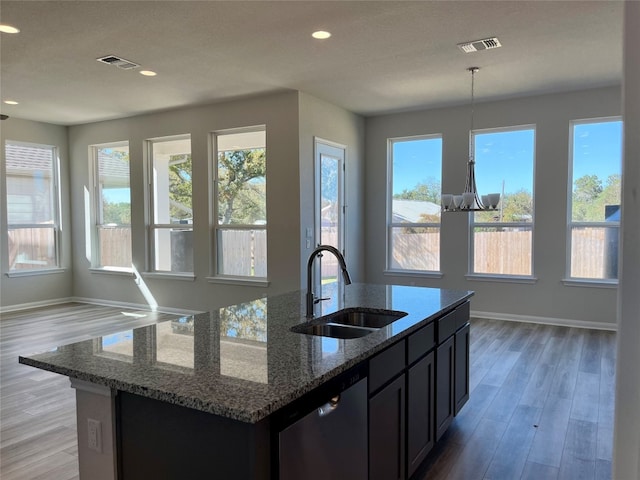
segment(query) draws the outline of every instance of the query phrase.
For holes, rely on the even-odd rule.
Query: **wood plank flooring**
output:
[[[474,479],[597,480],[611,478],[615,363],[615,334],[610,332],[510,322],[471,319],[470,399],[417,474],[416,479]],[[129,328],[174,316],[144,312],[146,317],[138,318],[127,315],[131,310],[80,304],[68,304],[39,309],[3,314],[0,323],[0,474],[1,480],[78,479],[75,414],[75,396],[67,378],[18,364],[16,356]]]
[[[110,307],[74,303],[2,314],[0,321],[0,479],[5,480],[65,480],[78,478],[78,467],[76,438],[75,393],[66,377],[19,364],[17,356],[41,351],[58,346],[151,323],[163,318],[176,318],[170,315]]]

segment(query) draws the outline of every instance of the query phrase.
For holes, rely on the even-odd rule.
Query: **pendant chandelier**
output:
[[[471,74],[471,122],[469,140],[469,156],[467,164],[467,168],[466,181],[464,191],[460,194],[442,194],[441,198],[442,212],[449,212],[492,211],[496,211],[500,200],[500,193],[492,193],[480,196],[477,191],[475,176],[475,164],[473,140],[474,120],[474,108],[475,104],[474,91],[474,80],[475,74],[479,69],[479,67],[471,67],[467,69]]]

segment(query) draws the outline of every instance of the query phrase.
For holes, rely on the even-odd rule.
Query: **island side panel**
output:
[[[263,480],[269,479],[270,467],[270,445],[268,419],[254,425],[120,391],[116,398],[119,474],[119,480],[132,480],[144,478],[182,479],[187,478],[237,478]]]

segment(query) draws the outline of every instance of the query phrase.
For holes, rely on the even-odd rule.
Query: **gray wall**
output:
[[[420,111],[368,118],[366,122],[366,268],[366,280],[375,283],[399,283],[474,290],[473,310],[499,318],[505,315],[519,315],[523,319],[534,317],[542,321],[585,321],[614,326],[616,319],[616,289],[564,286],[561,281],[565,276],[568,167],[570,120],[621,115],[620,88],[599,89],[476,104],[475,129],[535,124],[536,128],[534,265],[535,285],[471,280],[465,278],[468,268],[468,247],[469,227],[467,214],[451,214],[443,216],[442,227],[441,279],[385,275],[385,210],[387,138],[425,134],[443,134],[443,191],[462,191],[464,184],[468,145],[469,106]]]
[[[66,127],[12,118],[2,121],[1,128],[0,169],[2,176],[0,183],[0,263],[3,267],[0,275],[1,307],[28,303],[32,304],[47,303],[72,296],[71,243],[71,228],[69,202],[69,159]],[[9,278],[5,274],[8,263],[7,237],[5,157],[5,144],[7,140],[18,141],[57,146],[60,160],[60,189],[62,194],[61,231],[61,265],[63,272],[44,275],[33,275]]]
[[[74,283],[73,290],[75,296],[89,299],[140,304],[147,301],[131,276],[96,273],[89,271],[90,262],[85,255],[85,221],[84,190],[89,181],[88,147],[93,144],[128,140],[130,146],[133,255],[133,264],[142,273],[146,267],[145,201],[143,147],[145,139],[191,133],[194,182],[193,186],[195,281],[148,277],[142,279],[160,307],[200,310],[231,304],[265,295],[297,289],[299,285],[299,195],[298,92],[289,92],[242,100],[70,127],[69,140],[72,161],[71,192],[74,249],[73,254]],[[267,139],[267,171],[268,287],[209,283],[211,251],[209,182],[211,177],[209,157],[209,132],[253,125],[266,125]]]
[[[364,198],[364,118],[304,93],[300,93],[299,111],[300,139],[300,212],[301,216],[300,244],[301,256],[300,261],[302,288],[306,288],[306,264],[312,248],[306,249],[305,228],[314,226],[314,137],[316,137],[346,146],[345,159],[345,204],[347,208],[345,220],[345,259],[353,282],[364,280],[364,250],[363,246]]]

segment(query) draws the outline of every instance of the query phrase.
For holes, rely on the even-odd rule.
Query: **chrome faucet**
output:
[[[306,305],[306,316],[309,318],[313,317],[314,313],[314,304],[321,300],[316,298],[312,290],[312,269],[314,260],[317,256],[321,256],[321,251],[327,251],[333,254],[337,259],[341,269],[345,284],[348,285],[352,283],[349,275],[343,255],[335,247],[328,245],[319,245],[311,254],[308,261],[307,270],[307,282]]]

